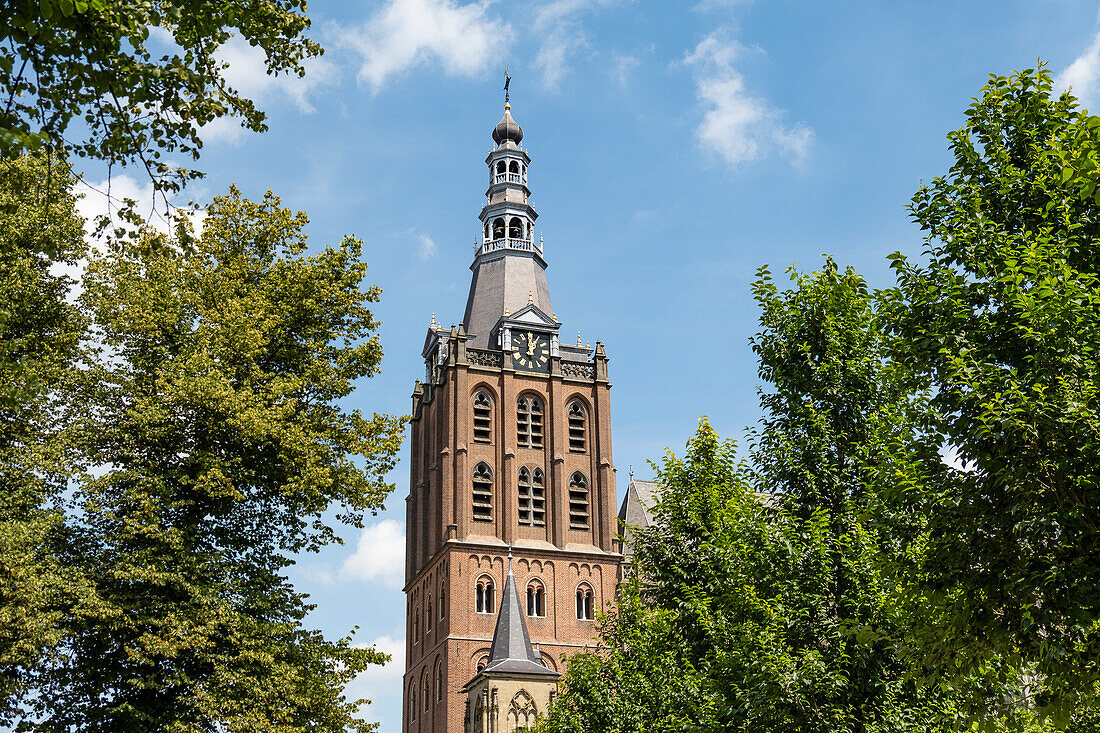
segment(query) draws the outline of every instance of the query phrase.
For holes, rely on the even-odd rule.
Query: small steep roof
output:
[[[512,569],[510,551],[508,571],[488,662],[480,674],[516,674],[550,676],[556,677],[560,674],[542,665],[541,657],[532,647]]]

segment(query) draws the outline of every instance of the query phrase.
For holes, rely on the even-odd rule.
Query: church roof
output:
[[[463,322],[471,340],[469,345],[478,348],[492,348],[491,333],[505,313],[516,313],[531,302],[544,313],[553,314],[544,263],[533,255],[509,252],[478,258],[472,267],[473,275]]]
[[[560,674],[542,665],[541,656],[532,648],[511,565],[511,559],[509,555],[509,567],[488,662],[481,673],[486,674],[500,673],[551,676],[558,676]]]
[[[506,105],[505,111],[502,118],[495,127],[492,134],[493,139],[498,145],[506,141],[511,141],[517,144],[521,142],[523,138],[523,132],[519,125],[512,117],[510,113],[510,105]]]

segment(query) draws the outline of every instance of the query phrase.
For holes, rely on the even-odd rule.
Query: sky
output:
[[[345,233],[364,239],[369,282],[384,289],[376,309],[385,353],[381,374],[363,381],[345,404],[369,412],[408,413],[414,380],[424,373],[420,352],[432,314],[446,326],[462,319],[487,178],[490,132],[502,114],[504,69],[511,69],[512,110],[532,159],[529,177],[555,310],[565,340],[603,341],[611,360],[613,447],[620,499],[630,474],[649,479],[666,449],[681,450],[704,414],[727,437],[740,439],[759,418],[756,365],[749,341],[758,326],[750,285],[762,265],[780,277],[787,268],[816,269],[825,253],[857,268],[876,287],[892,283],[885,255],[897,250],[919,257],[923,238],[904,208],[921,182],[946,173],[951,161],[944,135],[963,124],[965,110],[990,75],[1034,66],[1040,57],[1091,109],[1100,98],[1100,7],[1095,0],[864,2],[798,2],[779,0],[368,0],[313,0],[311,36],[327,49],[302,78],[265,76],[262,53],[235,39],[221,49],[232,83],[268,113],[269,132],[257,135],[224,120],[207,127],[200,168],[208,175],[185,193],[200,203],[236,184],[252,198],[272,189],[288,207],[309,213],[311,245],[336,244]],[[346,544],[301,558],[291,577],[318,607],[307,620],[334,638],[356,630],[355,640],[393,654],[392,663],[361,675],[348,691],[375,700],[365,713],[387,733],[399,733],[404,644],[403,556],[408,444],[393,474],[394,494],[363,530],[345,530]],[[102,211],[105,170],[86,166],[85,214]],[[113,174],[112,193],[148,199],[142,175],[133,170]]]

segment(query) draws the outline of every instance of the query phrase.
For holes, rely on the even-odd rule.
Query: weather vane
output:
[[[510,84],[511,79],[509,73],[509,67],[506,67],[505,74],[505,81],[504,90],[506,94],[505,103],[509,105],[509,101],[510,94],[509,90]]]

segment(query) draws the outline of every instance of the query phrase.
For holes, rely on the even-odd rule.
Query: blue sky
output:
[[[202,201],[236,183],[254,198],[272,188],[289,207],[309,212],[311,242],[321,246],[349,233],[365,239],[370,281],[384,288],[377,310],[385,352],[382,374],[361,384],[348,406],[400,414],[408,412],[413,381],[424,372],[419,352],[433,311],[444,325],[461,320],[483,196],[491,129],[501,115],[503,69],[511,67],[513,109],[532,159],[529,181],[543,236],[555,311],[568,337],[603,341],[611,358],[614,457],[622,496],[631,464],[640,479],[653,475],[646,462],[683,446],[704,413],[724,435],[739,438],[758,418],[756,365],[748,343],[757,323],[749,288],[757,268],[818,267],[823,252],[857,268],[878,286],[890,282],[884,255],[895,250],[919,254],[922,238],[903,208],[921,181],[945,173],[950,163],[944,135],[962,123],[964,110],[991,74],[1029,67],[1040,57],[1090,105],[1100,88],[1098,4],[1073,0],[970,2],[849,2],[589,0],[392,0],[353,2],[313,1],[313,34],[328,50],[304,79],[267,78],[256,51],[233,41],[223,49],[233,82],[269,113],[270,132],[259,136],[220,122],[208,130],[202,167],[209,175],[187,193]],[[403,452],[387,509],[364,530],[346,532],[347,545],[303,558],[293,577],[318,605],[311,622],[336,637],[359,625],[357,638],[398,654],[392,664],[356,680],[353,691],[376,699],[369,712],[386,733],[399,732],[404,610],[400,585],[408,469]],[[114,176],[114,192],[141,196],[136,171]],[[93,195],[83,204],[90,214],[103,204]],[[88,181],[101,181],[106,171],[87,168]]]

